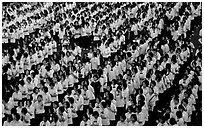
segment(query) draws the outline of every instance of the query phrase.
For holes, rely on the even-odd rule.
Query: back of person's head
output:
[[[21,112],[24,114],[28,113],[27,112],[27,108],[23,107],[25,108],[22,108]]]
[[[175,118],[170,118],[169,123],[172,125],[178,124],[177,123],[176,121]]]
[[[181,111],[177,111],[176,114],[177,118],[180,118],[178,119],[182,118],[182,112]]]
[[[16,108],[12,108],[11,110],[11,114],[16,114],[17,112]]]
[[[72,105],[74,102],[74,98],[70,97],[69,100],[69,101]]]

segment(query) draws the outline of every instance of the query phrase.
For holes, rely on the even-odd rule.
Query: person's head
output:
[[[176,104],[176,106],[179,102],[179,101],[178,97],[175,97],[174,100],[174,104]]]
[[[182,118],[182,112],[180,111],[178,111],[177,110],[176,115],[178,119]]]
[[[34,87],[33,92],[36,94],[38,94],[39,90],[38,87]]]
[[[47,93],[48,91],[48,89],[45,85],[43,88],[44,93]]]
[[[99,77],[95,74],[93,77],[93,79],[95,82],[98,78]]]
[[[185,91],[184,93],[184,97],[188,99],[190,95],[190,92],[189,91]]]
[[[43,116],[43,121],[46,122],[47,122],[47,120],[46,116]]]
[[[19,107],[23,107],[23,101],[18,101],[18,105]]]
[[[96,120],[99,116],[99,113],[96,111],[94,111],[92,115]]]
[[[132,108],[133,110],[132,106],[128,106],[127,111],[130,113],[132,113]]]
[[[74,98],[70,97],[69,100],[70,104],[74,104]]]
[[[174,125],[178,123],[176,122],[175,118],[170,118],[169,122],[172,127]]]
[[[25,108],[22,108],[21,113],[25,115],[26,113],[27,115],[27,108],[23,107]]]
[[[149,84],[148,80],[144,80],[142,85],[144,88],[148,87]]]
[[[40,102],[42,101],[43,97],[42,95],[38,95],[37,97],[37,101]]]
[[[32,103],[32,101],[30,100],[26,100],[26,106],[30,107]]]
[[[107,105],[105,101],[102,101],[101,104],[101,108],[106,108],[106,104]]]

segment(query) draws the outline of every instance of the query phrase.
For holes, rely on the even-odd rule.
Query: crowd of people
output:
[[[50,2],[32,2],[30,3],[15,3],[3,4],[2,25],[3,30],[2,37],[2,118],[2,126],[144,126],[183,126],[196,125],[196,118],[202,111],[202,58],[201,29],[200,32],[200,42],[197,49],[191,41],[193,33],[202,23],[202,2],[149,2],[145,3],[123,2],[84,2],[80,3]]]

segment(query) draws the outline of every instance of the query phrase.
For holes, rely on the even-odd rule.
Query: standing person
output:
[[[77,107],[78,121],[77,120],[78,124],[76,125],[80,125],[80,123],[82,120],[82,116],[80,115],[83,115],[84,99],[84,98],[81,93],[81,89],[78,89],[76,93],[77,93],[77,97],[76,101]]]
[[[94,89],[95,97],[99,97],[100,95],[100,91],[101,85],[98,79],[98,76],[95,74],[93,77],[93,83],[92,81],[91,85]]]
[[[34,110],[35,112],[34,107],[31,100],[27,100],[26,103],[26,107],[28,114],[29,112],[30,118],[30,125],[32,126],[35,124],[33,124],[35,120]]]
[[[117,116],[116,120],[118,121],[120,116],[121,115],[125,113],[124,106],[124,94],[122,90],[121,86],[118,86],[116,90],[116,102],[117,112]]]
[[[101,104],[101,108],[100,115],[102,119],[102,125],[105,126],[109,126],[110,122],[109,115],[109,110],[107,109],[107,105],[105,101],[102,101]]]
[[[113,99],[109,98],[111,99],[107,101],[107,109],[110,111],[108,112],[109,114],[110,126],[116,126],[116,118],[115,118],[117,111],[116,105],[113,103]]]
[[[44,103],[45,111],[46,118],[49,119],[49,114],[51,110],[50,106],[51,108],[51,96],[48,92],[48,88],[46,87],[44,87],[43,90],[42,94]]]
[[[73,122],[73,126],[77,126],[78,115],[77,114],[77,105],[74,101],[74,99],[75,98],[71,97],[69,99],[71,111],[72,116],[71,114]]]
[[[91,61],[91,66],[92,74],[97,73],[98,68],[100,60],[99,62],[99,59],[97,58],[97,54],[95,51],[93,54],[93,58],[91,58],[90,63]]]
[[[42,95],[38,95],[37,97],[37,101],[34,103],[35,117],[35,126],[39,126],[41,121],[42,121],[42,120],[44,116],[45,111],[44,108],[43,96]]]

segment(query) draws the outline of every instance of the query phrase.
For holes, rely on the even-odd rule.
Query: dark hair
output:
[[[39,87],[34,87],[33,92],[35,93],[38,88]]]
[[[177,111],[176,114],[176,115],[178,118],[182,118],[182,112],[181,111]]]
[[[188,104],[188,100],[186,99],[181,100],[186,103],[187,104]]]
[[[107,104],[105,101],[102,101],[101,104],[105,109]]]
[[[70,103],[68,102],[66,102],[67,109],[68,108],[70,107]]]
[[[60,106],[62,107],[59,107],[59,110],[63,113],[65,111],[64,106]]]
[[[92,115],[93,116],[97,116],[98,118],[99,114],[97,111],[94,111]]]
[[[21,112],[24,114],[28,113],[27,112],[27,108],[23,107],[25,108],[22,108]]]
[[[175,118],[170,118],[169,122],[172,126],[173,125],[177,124]]]
[[[69,101],[72,105],[74,102],[74,98],[70,97],[69,100]]]
[[[16,114],[17,112],[16,108],[12,108],[11,110],[11,114]]]

